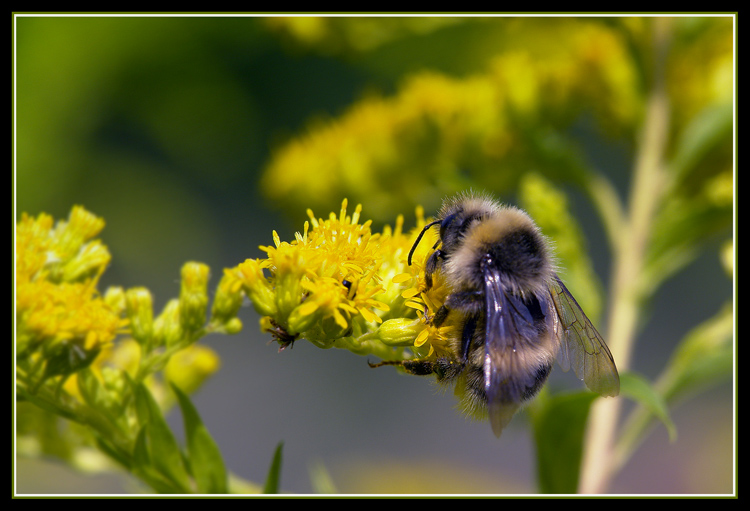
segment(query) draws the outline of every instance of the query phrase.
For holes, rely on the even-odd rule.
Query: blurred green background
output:
[[[268,197],[258,184],[277,146],[309,128],[311,120],[335,117],[368,93],[392,94],[409,73],[433,69],[459,78],[480,71],[514,19],[398,18],[360,18],[355,32],[329,32],[326,43],[306,45],[268,18],[247,16],[29,16],[15,16],[15,214],[47,212],[61,219],[78,203],[108,221],[101,237],[114,256],[102,285],[147,286],[154,294],[157,308],[178,292],[179,269],[188,259],[208,263],[214,276],[249,257],[262,257],[257,245],[270,244],[272,228],[287,240],[302,226],[308,204]],[[257,329],[257,314],[249,307],[243,311],[244,332],[232,337],[210,337],[205,341],[222,356],[223,368],[195,397],[196,405],[225,455],[228,468],[244,478],[262,483],[277,442],[284,441],[283,492],[311,492],[310,467],[323,464],[341,492],[396,492],[522,493],[534,490],[534,463],[530,434],[521,415],[498,442],[486,424],[470,423],[453,410],[454,400],[423,379],[367,368],[366,360],[346,352],[319,350],[303,342],[280,354]],[[659,427],[614,483],[614,493],[724,493],[732,491],[732,387],[728,384],[674,412],[680,438],[672,445]],[[655,300],[635,353],[634,368],[652,378],[663,365],[675,343],[699,322],[712,316],[731,295],[731,283],[719,265],[719,239],[686,270],[667,282]],[[53,461],[19,460],[16,484],[19,493],[132,492],[132,481],[118,475],[93,477],[77,474]],[[626,195],[633,155],[628,136],[595,138],[583,123],[572,131],[588,156]],[[585,231],[595,268],[605,282],[610,265],[601,226],[579,193],[572,190],[573,208]],[[402,212],[410,228],[414,204],[426,202],[417,189],[390,218],[377,218],[376,226]],[[318,217],[339,209],[342,196],[314,203]],[[440,198],[424,205],[431,214]],[[364,218],[368,217],[366,198],[349,197],[364,202]],[[313,26],[306,35],[319,42]],[[566,374],[564,385],[578,385]]]

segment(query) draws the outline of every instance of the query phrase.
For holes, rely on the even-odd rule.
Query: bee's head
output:
[[[437,219],[425,225],[423,229],[418,236],[409,254],[408,262],[410,266],[413,254],[426,231],[435,225],[440,225],[439,240],[433,247],[434,250],[440,243],[443,254],[448,258],[460,244],[463,237],[474,223],[493,214],[499,206],[488,198],[470,195],[460,195],[445,202],[439,214]]]

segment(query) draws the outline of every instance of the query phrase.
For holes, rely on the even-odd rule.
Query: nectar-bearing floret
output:
[[[261,329],[272,334],[283,349],[298,339],[305,339],[322,348],[339,347],[358,353],[390,358],[410,358],[417,351],[428,353],[430,349],[424,313],[431,313],[423,300],[414,297],[405,291],[420,286],[421,265],[407,265],[407,256],[415,236],[403,233],[403,217],[399,216],[394,227],[386,226],[382,232],[372,232],[372,221],[360,221],[362,207],[358,205],[350,217],[347,213],[347,202],[345,199],[338,214],[332,213],[325,219],[315,217],[312,211],[308,210],[309,219],[290,242],[282,241],[277,233],[273,232],[274,245],[260,247],[268,256],[264,259],[248,259],[232,271],[261,317]],[[417,222],[424,224],[420,209]],[[426,249],[421,249],[420,256],[426,255]]]

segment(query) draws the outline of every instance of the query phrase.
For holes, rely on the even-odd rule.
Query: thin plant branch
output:
[[[643,269],[646,250],[650,237],[654,216],[662,199],[666,184],[663,160],[669,132],[669,104],[663,76],[664,62],[669,36],[670,18],[655,18],[654,23],[654,49],[653,74],[635,166],[627,216],[621,226],[622,233],[614,233],[614,265],[610,304],[608,332],[608,344],[620,371],[625,372],[629,368],[643,301],[640,275]],[[621,407],[621,399],[609,400],[599,400],[592,408],[585,446],[579,492],[590,494],[605,493],[614,474],[614,446]]]

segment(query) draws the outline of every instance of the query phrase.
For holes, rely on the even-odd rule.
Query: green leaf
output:
[[[672,403],[691,393],[722,381],[730,380],[733,371],[734,357],[733,347],[734,319],[732,304],[728,303],[712,318],[693,329],[677,347],[668,363],[663,375],[658,381],[667,402]]]
[[[91,408],[96,409],[103,408],[103,392],[104,392],[98,379],[90,368],[85,368],[77,373],[77,382],[79,391],[84,400]]]
[[[151,457],[149,452],[146,434],[146,429],[144,425],[139,431],[135,443],[133,451],[133,457],[136,467],[145,468],[149,467],[151,464]]]
[[[669,414],[666,402],[663,398],[645,378],[631,372],[620,374],[620,385],[621,395],[626,396],[643,406],[663,423],[667,429],[669,435],[670,441],[674,441],[677,435],[676,428]]]
[[[664,200],[652,223],[652,236],[646,252],[645,264],[639,279],[644,296],[652,295],[664,281],[684,268],[698,256],[702,247],[719,233],[730,227],[732,219],[731,204],[719,205],[711,201],[689,198],[679,195],[675,195]]]
[[[161,474],[152,464],[152,459],[149,452],[147,427],[145,426],[139,430],[136,440],[133,453],[133,463],[129,468],[135,476],[139,478],[157,492],[166,494],[178,492],[174,484]]]
[[[202,421],[197,411],[187,395],[180,390],[176,385],[172,384],[172,388],[176,395],[182,412],[186,436],[189,465],[199,493],[228,493],[227,484],[227,473],[220,450]]]
[[[99,354],[100,349],[87,350],[72,342],[61,345],[55,352],[48,355],[44,373],[44,379],[60,375],[69,375],[75,372],[83,369],[89,366]]]
[[[135,388],[136,407],[147,446],[147,451],[154,469],[174,484],[176,492],[190,493],[190,480],[177,442],[164,418],[158,405],[144,384],[140,384]]]
[[[733,329],[733,311],[730,303],[714,317],[695,328],[677,347],[664,372],[652,389],[643,390],[643,383],[638,381],[631,375],[621,375],[622,393],[632,396],[637,393],[654,393],[652,396],[636,400],[644,406],[633,411],[623,427],[618,442],[619,456],[625,461],[643,440],[655,415],[665,423],[673,439],[673,427],[667,416],[666,409],[690,394],[723,380],[729,379],[732,373],[733,361],[732,339]]]
[[[531,407],[531,413],[537,457],[537,478],[540,493],[572,494],[577,491],[585,427],[591,403],[599,396],[586,390],[581,392],[559,394],[551,396],[545,394],[539,397]]]
[[[321,461],[318,461],[311,465],[309,471],[310,473],[311,483],[314,493],[319,494],[338,494],[339,492],[336,487],[329,472]]]
[[[687,179],[687,174],[694,170],[708,154],[718,146],[724,145],[731,148],[734,114],[734,105],[730,102],[710,105],[693,118],[691,122],[683,132],[677,141],[676,148],[671,164],[672,170],[681,179]]]
[[[268,494],[275,494],[279,493],[280,474],[283,443],[279,443],[276,448],[268,474],[263,490],[263,493]]]
[[[132,470],[133,465],[133,461],[128,453],[114,446],[108,441],[98,436],[94,436],[94,440],[99,449],[108,456],[118,463],[124,468],[129,471]]]

